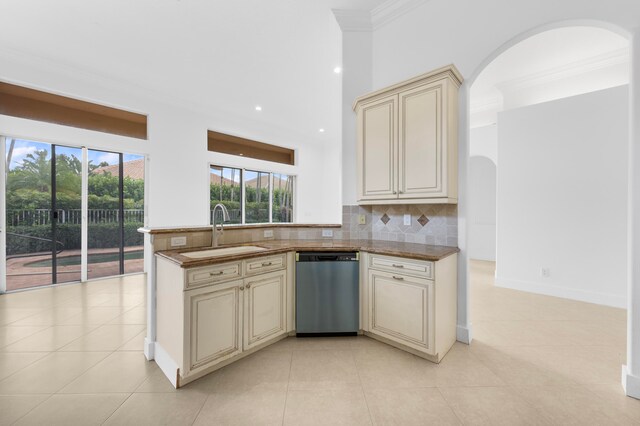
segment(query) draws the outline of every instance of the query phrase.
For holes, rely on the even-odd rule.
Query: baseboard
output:
[[[467,326],[457,325],[456,330],[456,340],[462,343],[469,344],[471,343],[472,339],[472,332],[471,323]]]
[[[591,303],[626,309],[627,307],[626,296],[622,296],[580,289],[572,288],[556,285],[552,285],[536,282],[507,279],[500,277],[496,275],[495,284],[497,287],[506,288],[557,297]]]
[[[628,370],[626,365],[622,365],[622,385],[626,395],[632,397],[636,399],[640,399],[640,377],[629,374]]]
[[[150,338],[146,337],[145,336],[144,345],[144,349],[143,347],[145,357],[150,361],[154,359],[155,353],[155,342],[148,339]]]
[[[179,375],[179,367],[162,347],[156,341],[155,345],[155,359],[154,359],[156,363],[170,381],[172,385],[177,389],[179,385],[178,379]]]

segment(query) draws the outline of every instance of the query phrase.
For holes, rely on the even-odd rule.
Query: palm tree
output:
[[[20,165],[16,167],[9,173],[7,181],[8,185],[11,189],[34,189],[40,192],[50,192],[51,178],[51,161],[47,150],[40,150],[27,154]]]

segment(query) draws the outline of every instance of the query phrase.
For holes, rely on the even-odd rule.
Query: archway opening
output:
[[[559,365],[572,363],[571,354],[588,352],[587,343],[599,336],[598,345],[609,344],[608,349],[600,348],[608,362],[587,357],[584,371],[576,371],[576,380],[598,372],[617,378],[626,347],[626,243],[627,181],[629,50],[629,39],[606,28],[573,25],[541,29],[525,35],[498,50],[469,80],[469,97],[467,179],[467,253],[470,269],[467,292],[474,340],[494,346],[536,346],[536,359],[553,359]],[[492,204],[491,194],[495,196],[495,233],[480,231]],[[496,165],[496,179],[492,181],[489,163]],[[485,253],[495,246],[495,260]],[[549,364],[537,366],[544,370],[555,368]],[[588,340],[579,338],[586,333],[592,333]]]

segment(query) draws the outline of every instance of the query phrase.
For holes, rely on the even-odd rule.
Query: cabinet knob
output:
[[[244,287],[242,286],[238,289],[242,291],[243,289],[244,291]]]
[[[262,263],[263,268],[265,266],[271,266],[272,264],[272,262],[264,262],[266,263]]]
[[[404,265],[398,264],[392,264],[393,267],[398,268],[404,268]]]
[[[395,276],[396,275],[392,276],[394,278],[392,279],[399,280],[404,280],[404,279],[403,277]]]
[[[245,288],[246,287],[248,290],[250,288],[251,284],[246,284]]]
[[[224,271],[220,271],[215,273],[211,273],[208,275],[212,276],[216,276],[223,275],[224,273]]]

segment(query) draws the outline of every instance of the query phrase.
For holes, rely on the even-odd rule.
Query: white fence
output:
[[[28,226],[47,225],[51,224],[52,210],[48,209],[35,209],[31,210],[7,210],[7,226]],[[88,209],[88,224],[111,223],[118,223],[120,220],[120,211],[117,209]],[[59,224],[81,224],[81,209],[70,209],[68,210],[57,210]],[[144,209],[124,209],[124,222],[138,222],[142,223],[144,220]]]

